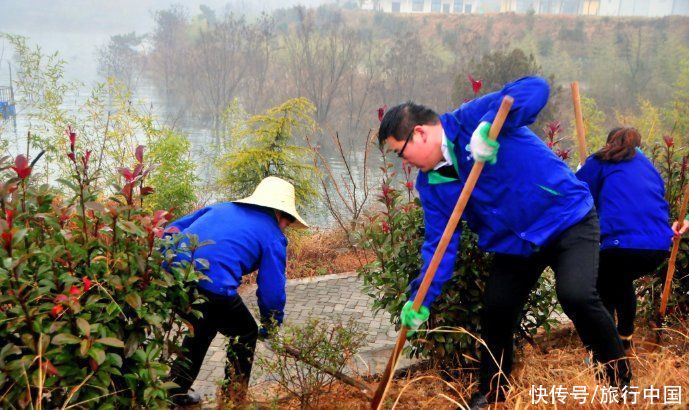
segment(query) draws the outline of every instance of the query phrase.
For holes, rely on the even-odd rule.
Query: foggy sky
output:
[[[220,16],[228,7],[235,13],[257,14],[261,12],[301,5],[313,7],[326,3],[332,3],[333,0],[125,0],[0,0],[0,33],[18,34],[28,37],[30,46],[39,45],[45,54],[57,52],[66,62],[65,73],[67,80],[78,80],[88,83],[97,80],[97,50],[108,42],[111,36],[133,32],[140,34],[150,33],[154,26],[153,12],[163,10],[180,3],[188,11],[190,16],[200,14],[199,6],[204,4],[210,7]],[[0,85],[5,85],[8,81],[7,61],[12,59],[12,53],[6,41],[0,39]]]

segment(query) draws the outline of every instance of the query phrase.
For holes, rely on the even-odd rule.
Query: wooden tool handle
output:
[[[661,303],[659,311],[661,318],[664,316],[666,311],[669,297],[671,290],[671,285],[675,270],[676,260],[681,240],[681,236],[673,237],[673,245],[668,264],[667,272],[662,294]],[[689,200],[689,184],[687,184],[684,190],[684,195],[681,203],[678,224],[681,226],[686,216],[687,208],[687,204]]]
[[[417,312],[423,302],[452,236],[455,230],[484,166],[484,162],[476,161],[474,163],[436,249],[415,297],[412,308]],[[392,353],[378,388],[374,396],[371,407],[376,410],[380,409],[396,366],[398,358],[406,341],[407,327],[402,326]],[[495,140],[499,134],[514,101],[512,97],[505,96],[490,129],[489,138]]]
[[[571,87],[574,110],[575,120],[577,135],[577,143],[581,165],[584,164],[588,155],[587,150],[585,136],[585,129],[583,119],[578,82],[571,82]]]
[[[429,265],[425,275],[414,300],[413,306],[413,310],[418,311],[432,282],[436,271],[442,259],[453,234],[457,226],[484,166],[484,162],[476,161],[472,168],[458,200],[447,224]],[[513,97],[506,96],[503,100],[489,131],[489,139],[496,140],[510,110],[513,103]]]

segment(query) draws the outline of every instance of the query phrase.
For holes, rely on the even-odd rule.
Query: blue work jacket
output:
[[[285,290],[286,278],[285,273],[287,240],[279,227],[273,211],[269,209],[256,206],[229,202],[224,202],[203,208],[173,222],[166,228],[175,227],[185,234],[196,234],[200,241],[210,240],[215,243],[200,247],[193,257],[207,260],[209,267],[201,270],[211,281],[199,281],[198,287],[214,294],[230,296],[237,295],[237,289],[241,283],[242,276],[258,270],[256,295],[262,319],[273,318],[280,324],[283,320],[286,297]],[[179,255],[177,259],[189,259],[188,255]]]
[[[524,256],[530,255],[568,228],[580,221],[593,208],[593,200],[585,184],[578,180],[568,166],[548,148],[544,142],[526,126],[535,122],[537,116],[548,100],[549,86],[544,79],[537,77],[525,77],[508,84],[501,90],[465,103],[456,110],[439,116],[459,179],[446,178],[434,171],[419,172],[416,185],[424,212],[425,237],[421,252],[424,263],[419,276],[410,283],[411,299],[416,293],[474,162],[470,152],[466,148],[474,131],[481,121],[493,121],[504,96],[509,95],[515,99],[498,139],[500,146],[495,165],[486,164],[471,196],[462,217],[478,236],[478,246],[485,251]],[[423,303],[429,307],[440,293],[443,285],[452,276],[462,229],[458,227],[454,233]]]
[[[600,218],[601,234],[601,249],[616,248],[656,250],[668,250],[671,245],[673,233],[669,225],[669,206],[665,199],[664,181],[653,165],[639,149],[636,155],[629,160],[618,162],[603,161],[593,156],[589,157],[575,176],[588,184]]]

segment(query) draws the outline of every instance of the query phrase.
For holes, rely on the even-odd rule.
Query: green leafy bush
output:
[[[329,324],[316,319],[312,319],[302,326],[286,325],[279,329],[275,327],[266,343],[274,355],[259,358],[256,363],[262,370],[274,377],[278,384],[299,401],[301,408],[318,408],[321,397],[329,391],[334,381],[333,374],[341,374],[348,361],[355,356],[360,348],[364,346],[366,340],[361,325],[352,319],[348,321]]]
[[[184,215],[192,211],[197,202],[194,185],[195,179],[195,164],[189,157],[191,142],[184,136],[167,129],[158,130],[150,128],[148,132],[150,144],[150,162],[157,165],[150,175],[147,182],[155,189],[146,202],[146,208],[150,210],[161,209],[173,209],[172,213],[177,217]]]
[[[410,168],[405,169],[406,180],[402,190],[393,189],[389,184],[394,180],[393,163],[387,163],[383,168],[383,187],[378,199],[383,206],[382,210],[369,216],[370,220],[361,237],[362,246],[373,251],[377,259],[358,271],[367,292],[374,300],[374,309],[387,311],[398,328],[401,308],[408,299],[408,283],[419,274],[422,264],[420,251],[424,235],[423,211],[418,200],[413,198],[413,186]],[[490,270],[491,256],[478,248],[476,235],[469,230],[465,222],[461,222],[463,230],[454,276],[444,286],[442,294],[433,304],[427,328],[462,328],[476,336],[480,333],[480,315],[484,282]],[[479,344],[470,334],[460,331],[438,332],[422,332],[415,333],[411,340],[411,356],[431,358],[439,363],[453,365],[466,365],[469,357],[477,357]],[[526,307],[526,313],[519,329],[518,334],[528,338],[543,326],[547,331],[554,320],[551,316],[557,305],[552,275],[543,274],[538,287],[531,295]]]
[[[166,407],[168,389],[175,385],[165,381],[170,356],[178,351],[179,339],[186,333],[181,315],[194,314],[193,305],[198,297],[190,285],[203,276],[189,263],[172,263],[176,251],[192,253],[199,244],[193,237],[188,247],[176,249],[181,236],[162,238],[168,217],[168,211],[147,212],[141,205],[151,189],[142,183],[149,170],[143,160],[143,146],[137,147],[133,169],[119,168],[123,181],[116,194],[106,199],[91,187],[96,176],[90,173],[90,150],[80,154],[75,150],[76,134],[69,129],[70,149],[65,155],[72,166],[72,176],[60,181],[65,187],[64,194],[47,185],[36,185],[32,179],[32,166],[23,155],[18,156],[9,170],[6,158],[0,168],[0,233],[0,407],[7,408],[78,406],[103,408]],[[166,271],[160,267],[165,261],[169,267]]]
[[[666,199],[670,205],[670,223],[678,219],[680,206],[684,193],[684,189],[689,180],[689,154],[685,146],[677,146],[675,139],[669,136],[665,136],[662,142],[651,145],[647,151],[654,164],[661,174],[665,183]],[[689,252],[689,244],[685,238],[680,244],[679,252],[677,256],[675,274],[672,283],[672,289],[668,303],[667,314],[669,318],[686,318],[689,314]],[[640,279],[637,292],[641,297],[641,313],[649,319],[654,319],[657,315],[660,304],[667,264],[663,264],[659,269],[658,274]]]

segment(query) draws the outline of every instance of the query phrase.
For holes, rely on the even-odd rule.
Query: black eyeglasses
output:
[[[403,158],[403,153],[406,148],[406,147],[414,133],[414,128],[412,128],[412,129],[408,136],[406,137],[405,142],[402,147],[400,151],[397,154],[399,158]]]

